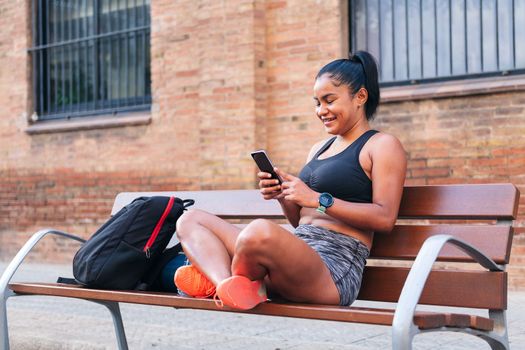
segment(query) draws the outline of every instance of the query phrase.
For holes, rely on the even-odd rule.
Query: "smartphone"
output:
[[[277,179],[279,182],[279,184],[282,184],[282,180],[277,174],[274,170],[274,167],[268,156],[265,151],[266,150],[258,150],[250,153],[252,154],[251,155],[254,160],[261,171],[269,173],[272,175],[271,179]]]

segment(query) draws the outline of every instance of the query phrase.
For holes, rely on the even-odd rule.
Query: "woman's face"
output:
[[[352,96],[348,86],[344,84],[334,85],[334,81],[330,78],[329,74],[324,74],[317,79],[314,86],[314,99],[316,103],[316,114],[323,124],[327,133],[335,135],[343,135],[354,127],[357,123],[366,121],[364,107],[367,97],[366,89],[360,89],[357,93]]]

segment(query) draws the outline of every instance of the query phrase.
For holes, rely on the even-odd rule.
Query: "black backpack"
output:
[[[173,197],[155,196],[153,197],[139,197],[123,208],[97,230],[89,240],[85,242],[76,254],[73,261],[73,274],[77,282],[88,287],[107,289],[135,289],[146,290],[155,279],[159,269],[156,265],[174,233],[177,219],[181,216],[185,208],[193,204],[194,200],[183,200]]]

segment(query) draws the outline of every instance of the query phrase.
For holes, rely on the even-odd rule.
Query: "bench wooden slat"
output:
[[[473,315],[469,315],[470,317],[470,327],[473,328],[477,329],[490,331],[494,329],[494,321],[488,318],[483,317],[481,316]],[[463,326],[457,326],[461,328]]]
[[[405,186],[399,213],[400,218],[458,219],[498,219],[513,220],[517,215],[517,209],[519,192],[513,184],[470,184],[468,185],[413,186]],[[216,191],[178,191],[156,192],[127,192],[118,194],[112,209],[112,215],[137,197],[157,195],[176,196],[183,199],[194,199],[196,202],[194,207],[205,210],[225,218],[255,218],[259,217],[272,218],[284,218],[280,206],[276,201],[266,201],[261,196],[259,190],[218,190]],[[225,198],[231,199],[225,204]]]
[[[390,309],[359,307],[348,307],[324,305],[273,302],[260,304],[256,308],[246,311],[218,307],[212,299],[202,299],[182,297],[174,294],[151,292],[125,291],[97,290],[84,288],[80,286],[45,283],[12,283],[8,287],[17,294],[32,295],[44,295],[96,300],[101,300],[172,307],[248,313],[275,316],[279,316],[361,323],[384,325],[392,325],[394,310]],[[431,312],[417,312],[414,318],[414,323],[421,329],[437,328],[445,326],[461,327],[465,328],[481,326],[483,330],[492,330],[493,322],[489,319],[472,318],[472,323],[469,316]]]
[[[386,325],[391,325],[393,317],[393,310],[362,308],[355,308],[355,312],[349,313],[347,307],[325,305],[282,303],[275,302],[259,304],[255,309],[245,311],[233,309],[226,307],[222,308],[216,305],[212,299],[188,298],[174,294],[153,292],[123,291],[102,290],[90,289],[72,285],[44,283],[10,283],[9,288],[18,294],[35,295],[45,295],[97,300],[102,300],[171,307],[247,313],[315,319],[351,322],[362,322]]]
[[[498,264],[509,264],[510,252],[512,241],[512,228],[508,226],[490,225],[452,225],[397,225],[391,233],[387,234],[375,233],[370,257],[380,259],[392,259],[411,260],[415,259],[419,250],[426,239],[432,236],[440,234],[447,234],[463,240],[473,245],[483,252]],[[450,244],[446,244],[440,254],[439,261],[464,262],[475,262],[472,258],[458,248]]]
[[[224,218],[284,218],[281,207],[276,200],[264,200],[261,196],[259,190],[217,190],[215,191],[181,191],[159,192],[129,192],[119,193],[116,198],[111,213],[113,215],[134,199],[141,196],[175,196],[182,199],[195,199],[195,205],[191,207],[204,210]],[[226,203],[225,198],[231,199]]]
[[[473,271],[433,270],[430,274],[420,299],[420,304],[439,305],[449,306],[506,310],[507,306],[507,272]],[[365,300],[392,302],[397,302],[409,271],[407,267],[379,266],[366,266],[358,299]]]
[[[414,316],[414,323],[421,329],[433,329],[441,327],[445,325],[449,327],[463,328],[471,328],[486,331],[492,331],[494,328],[494,324],[493,320],[484,317],[472,315],[448,313],[442,314],[436,314],[441,317],[437,317],[433,312],[428,315],[421,313]]]
[[[409,218],[416,218],[425,217],[439,219],[500,219],[511,220],[517,218],[519,191],[513,184],[470,184],[466,185],[415,186],[405,186],[398,217]]]

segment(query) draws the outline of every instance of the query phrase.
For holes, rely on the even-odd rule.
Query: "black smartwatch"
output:
[[[327,209],[333,205],[334,201],[334,199],[332,195],[328,193],[325,192],[320,194],[319,199],[319,206],[316,210],[321,213],[325,213]]]

